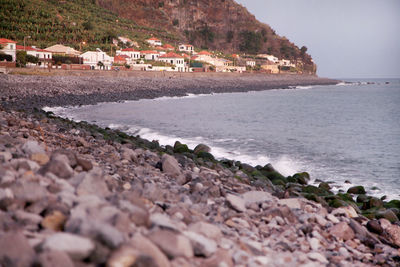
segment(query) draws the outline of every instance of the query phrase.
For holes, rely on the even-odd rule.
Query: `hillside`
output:
[[[122,17],[132,20],[143,26],[158,27],[163,28],[178,35],[183,39],[199,47],[228,52],[242,52],[251,54],[264,53],[274,54],[280,58],[292,59],[301,58],[307,63],[311,63],[311,57],[306,52],[304,47],[303,51],[287,39],[276,34],[274,30],[269,26],[260,22],[242,6],[233,0],[214,1],[210,0],[96,0],[97,4],[118,14]]]
[[[0,27],[1,37],[10,38],[22,43],[25,35],[33,37],[28,42],[42,47],[57,43],[68,44],[78,48],[83,41],[88,44],[83,50],[99,47],[109,51],[111,39],[117,36],[127,36],[143,45],[146,38],[153,36],[175,45],[184,41],[194,44],[198,48],[222,51],[226,53],[241,53],[252,54],[265,53],[272,54],[280,58],[291,59],[300,59],[311,68],[312,64],[311,57],[307,54],[305,46],[301,49],[284,37],[278,36],[271,27],[260,22],[242,6],[233,0],[212,1],[208,0],[59,0],[0,0]]]
[[[121,35],[129,37],[140,41],[154,34],[163,39],[176,41],[178,37],[170,34],[163,29],[147,27],[139,25],[131,20],[122,18],[108,10],[96,5],[95,1],[90,0],[0,0],[0,37],[12,39],[17,41],[22,44],[25,36],[32,36],[27,40],[28,44],[34,44],[43,48],[52,44],[61,43],[73,46],[78,49],[81,41],[87,43],[87,47],[82,47],[83,50],[93,49],[99,47],[109,51],[111,39]]]

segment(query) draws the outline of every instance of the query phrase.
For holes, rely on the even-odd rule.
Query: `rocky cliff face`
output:
[[[273,54],[281,58],[292,59],[300,58],[306,63],[311,64],[311,58],[305,51],[300,49],[286,38],[276,35],[274,30],[270,26],[260,22],[242,6],[233,0],[125,0],[97,0],[97,4],[114,12],[123,17],[131,19],[141,25],[161,28],[167,31],[176,33],[184,40],[193,44],[198,47],[220,50],[231,53],[239,51],[250,54],[265,53]]]

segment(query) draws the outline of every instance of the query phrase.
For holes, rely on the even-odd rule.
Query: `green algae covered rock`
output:
[[[365,194],[366,192],[364,187],[362,186],[356,186],[349,188],[347,191],[347,193],[354,194]]]

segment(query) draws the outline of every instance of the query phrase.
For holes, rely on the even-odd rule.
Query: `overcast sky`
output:
[[[318,66],[318,75],[335,78],[381,78],[400,77],[400,0],[260,0],[235,0],[246,7],[257,19],[270,25],[280,35],[286,37],[300,47],[304,45],[308,47],[309,52]]]

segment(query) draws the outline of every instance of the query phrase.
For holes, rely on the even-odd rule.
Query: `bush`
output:
[[[174,19],[173,22],[173,26],[178,26],[179,24],[179,20],[178,19]]]

